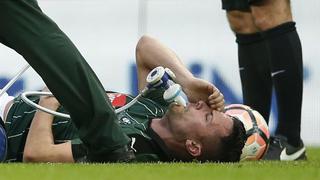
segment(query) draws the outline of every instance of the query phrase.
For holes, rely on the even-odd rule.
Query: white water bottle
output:
[[[171,84],[167,90],[166,89],[163,95],[164,100],[171,103],[171,102],[175,102],[183,106],[186,106],[186,102],[184,98],[182,96],[183,91],[182,90],[180,85],[178,84],[173,84],[172,86]]]

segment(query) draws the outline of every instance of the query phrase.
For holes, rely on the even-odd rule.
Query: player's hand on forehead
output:
[[[188,98],[189,102],[195,103],[201,100],[205,101],[211,109],[221,111],[225,108],[224,107],[225,103],[223,94],[211,83],[202,79],[196,78],[195,77],[190,80],[189,79],[189,84],[185,87],[183,87],[183,90],[186,94]]]

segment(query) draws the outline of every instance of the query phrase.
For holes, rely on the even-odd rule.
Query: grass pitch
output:
[[[14,164],[0,164],[0,179],[9,180],[13,180],[20,179],[24,180],[31,179],[33,180],[38,179],[44,180],[49,179],[61,180],[62,179],[86,179],[90,180],[101,179],[113,180],[117,179],[132,180],[184,180],[188,179],[197,180],[229,179],[244,180],[252,179],[257,180],[275,180],[279,179],[284,180],[286,179],[291,180],[303,180],[320,179],[320,147],[318,148],[308,148],[307,151],[308,161],[286,162],[267,161],[249,162],[244,162],[231,164],[227,163],[220,164],[210,163],[205,163],[201,164],[195,163],[163,163],[149,164],[145,163],[131,164],[24,164],[20,163]]]

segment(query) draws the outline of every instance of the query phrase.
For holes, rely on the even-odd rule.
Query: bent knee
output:
[[[276,15],[263,15],[265,16],[255,17],[254,20],[255,24],[257,28],[261,31],[263,31],[271,29],[287,22],[291,22],[292,20],[293,19],[289,16],[284,15],[280,17]]]
[[[263,4],[258,6],[251,6],[252,14],[254,21],[254,23],[259,30],[264,31],[278,26],[284,23],[292,21],[292,16],[290,4],[288,0],[270,0],[272,1],[267,1]]]
[[[241,34],[249,34],[257,32],[258,30],[255,25],[253,19],[253,18],[250,12],[236,11],[228,11],[227,13],[227,17],[231,28],[233,32]]]

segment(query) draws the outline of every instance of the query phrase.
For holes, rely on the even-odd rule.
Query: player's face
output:
[[[218,142],[221,137],[225,137],[231,133],[233,122],[230,117],[218,111],[212,110],[204,101],[200,101],[197,103],[191,103],[184,107],[183,106],[174,104],[170,106],[169,110],[167,113],[168,122],[169,126],[173,133],[177,135],[181,134],[185,134],[189,138],[199,138],[212,137],[212,143]]]

